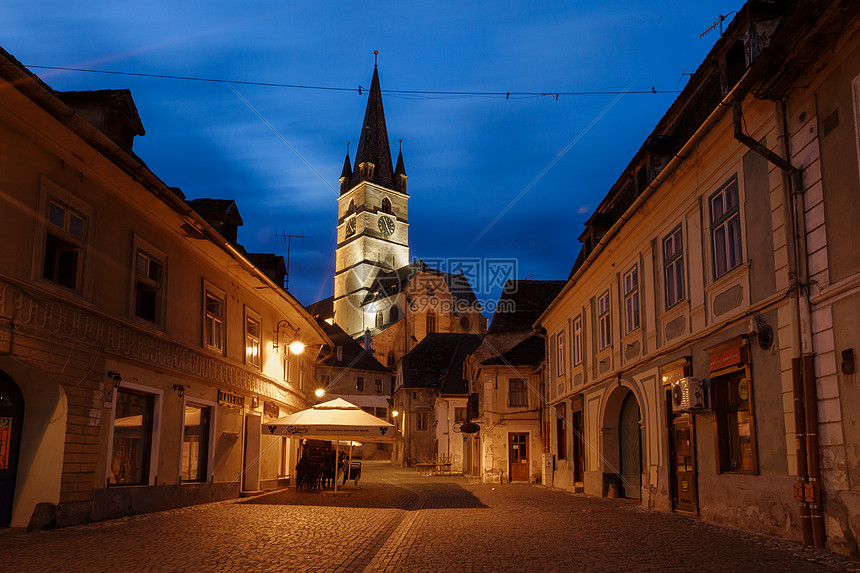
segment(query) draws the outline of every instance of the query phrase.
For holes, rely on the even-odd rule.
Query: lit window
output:
[[[135,266],[135,315],[156,325],[160,325],[162,318],[164,264],[162,260],[138,249]]]
[[[185,413],[182,454],[181,481],[207,481],[207,474],[210,426],[210,407],[187,403],[185,407]]]
[[[636,265],[623,276],[624,296],[624,306],[626,333],[630,333],[638,328],[640,324],[639,293],[638,286],[638,267]]]
[[[139,393],[120,388],[116,391],[116,406],[114,424],[113,449],[111,460],[110,483],[120,485],[145,484],[149,483],[149,470],[151,454],[155,395]]]
[[[261,323],[259,318],[248,314],[246,317],[246,363],[253,366],[260,367],[261,363]]]
[[[582,319],[580,315],[573,321],[573,361],[574,365],[578,365],[582,363]]]
[[[716,422],[719,470],[725,472],[754,473],[756,469],[756,455],[753,410],[751,406],[752,396],[752,382],[741,373],[732,375],[715,377],[712,381],[713,411]]]
[[[528,405],[527,399],[526,384],[524,380],[520,379],[513,379],[509,379],[509,407],[527,407]]]
[[[82,274],[87,236],[88,218],[65,205],[51,199],[48,205],[45,245],[43,264],[43,278],[73,290],[81,290],[82,282]]]
[[[556,375],[559,377],[564,375],[565,371],[565,357],[564,330],[556,335],[556,364],[557,370]]]
[[[611,343],[610,305],[609,291],[607,291],[598,298],[598,345],[601,350],[608,347]]]
[[[663,242],[663,259],[665,283],[665,289],[666,309],[670,308],[685,298],[685,286],[683,257],[682,228],[679,226],[666,237]]]
[[[208,290],[204,294],[204,340],[206,346],[215,350],[223,351],[224,345],[224,311],[225,305],[224,298]]]
[[[710,212],[714,273],[714,279],[719,278],[730,270],[741,264],[741,234],[739,213],[738,190],[737,180],[734,178],[710,198]]]

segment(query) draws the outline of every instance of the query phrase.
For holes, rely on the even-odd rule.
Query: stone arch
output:
[[[600,427],[600,451],[601,455],[600,468],[603,478],[603,495],[610,494],[610,486],[622,496],[641,500],[642,492],[642,470],[647,467],[647,439],[645,421],[646,403],[644,391],[632,379],[620,378],[618,382],[607,387],[601,400]],[[629,475],[630,465],[623,460],[622,446],[631,444],[629,438],[638,438],[638,466],[633,476]],[[622,426],[625,420],[628,424],[633,421],[630,417],[632,407],[638,408],[638,420],[635,424],[636,428],[626,428]],[[622,478],[622,473],[628,474],[626,478]],[[638,428],[638,437],[634,434]]]
[[[389,214],[392,214],[392,207],[391,202],[388,197],[384,197],[382,200],[381,207],[382,212]]]
[[[11,356],[0,356],[0,370],[15,382],[23,396],[25,408],[14,500],[10,526],[15,527],[27,527],[37,503],[59,504],[68,409],[67,397],[63,389],[51,375],[29,362],[17,359]]]

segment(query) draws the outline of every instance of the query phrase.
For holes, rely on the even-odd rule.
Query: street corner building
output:
[[[0,50],[0,220],[4,247],[0,255],[0,526],[39,528],[61,526],[227,498],[286,483],[297,453],[287,439],[261,435],[262,423],[306,408],[317,357],[330,352],[331,339],[284,287],[285,262],[277,255],[246,252],[236,237],[243,220],[234,201],[219,199],[186,199],[182,192],[161,182],[132,151],[133,138],[145,133],[129,91],[55,92],[4,51]]]
[[[860,339],[860,254],[855,241],[860,201],[858,142],[860,119],[860,37],[856,2],[747,2],[587,222],[580,239],[582,248],[563,290],[536,322],[546,330],[545,414],[550,458],[545,474],[548,485],[587,493],[641,499],[643,506],[698,515],[704,520],[859,555],[860,516],[860,415],[856,357]]]

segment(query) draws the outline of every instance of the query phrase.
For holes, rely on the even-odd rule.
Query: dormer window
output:
[[[392,208],[390,200],[387,197],[382,199],[381,209],[383,213],[392,214]]]
[[[373,180],[375,171],[375,165],[370,162],[364,162],[359,165],[360,175],[363,180]]]

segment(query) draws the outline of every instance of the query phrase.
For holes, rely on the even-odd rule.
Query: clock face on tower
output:
[[[389,217],[385,216],[381,216],[378,221],[378,226],[379,230],[385,237],[389,237],[394,233],[395,227],[394,221]]]

